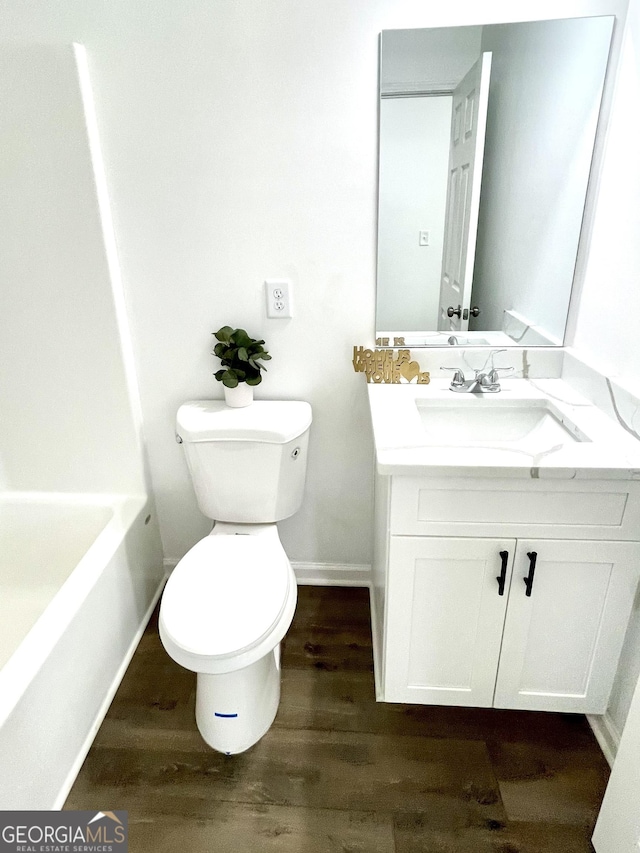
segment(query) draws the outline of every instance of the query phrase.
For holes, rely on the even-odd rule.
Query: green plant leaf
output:
[[[249,347],[255,341],[247,333],[244,329],[237,329],[233,332],[232,339],[234,344],[239,347]]]
[[[246,380],[246,384],[250,386],[255,386],[261,383],[262,379],[261,375],[259,373],[257,376],[248,378]]]
[[[266,367],[254,361],[252,357],[249,360],[249,364],[251,364],[253,368],[254,368],[259,371],[261,370],[265,370],[266,372]]]
[[[231,327],[227,325],[220,328],[217,332],[213,333],[219,341],[227,343],[231,340],[231,336],[233,335],[234,331]]]
[[[226,370],[223,375],[222,380],[224,386],[231,388],[237,387],[239,380],[234,371],[230,370]]]

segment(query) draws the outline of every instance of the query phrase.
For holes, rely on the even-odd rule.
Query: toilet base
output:
[[[276,715],[279,703],[281,678],[280,671],[280,643],[272,651],[248,666],[232,672],[220,674],[197,673],[196,722],[204,741],[214,749],[227,755],[240,753],[250,748],[268,731]]]

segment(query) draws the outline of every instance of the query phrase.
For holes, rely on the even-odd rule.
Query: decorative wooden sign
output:
[[[427,384],[431,381],[429,372],[422,372],[418,362],[411,360],[410,349],[399,349],[396,354],[392,349],[379,349],[373,350],[353,346],[353,364],[355,372],[364,372],[369,383],[400,383],[402,378],[408,382],[417,379],[417,384]]]

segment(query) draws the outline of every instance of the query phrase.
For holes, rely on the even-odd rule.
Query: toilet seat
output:
[[[210,535],[199,541],[179,562],[167,582],[161,604],[159,626],[161,639],[171,657],[184,667],[196,672],[213,674],[233,671],[249,665],[275,647],[286,633],[292,619],[297,597],[296,580],[289,562],[273,525],[273,535]]]

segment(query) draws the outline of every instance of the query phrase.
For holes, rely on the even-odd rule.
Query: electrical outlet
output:
[[[420,230],[419,233],[419,246],[429,246],[430,234],[429,230]]]
[[[280,318],[287,319],[292,317],[291,294],[291,282],[283,280],[265,280],[266,313],[268,318]]]

